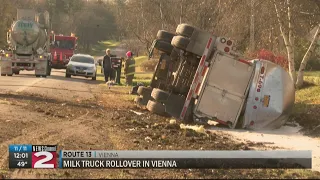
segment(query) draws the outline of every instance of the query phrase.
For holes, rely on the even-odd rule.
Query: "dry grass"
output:
[[[304,87],[296,91],[295,104],[294,108],[293,113],[290,120],[298,122],[302,127],[303,125],[303,129],[306,134],[318,137],[320,136],[320,95],[320,72],[314,71],[316,72],[306,72],[305,80],[305,84]]]
[[[152,73],[139,73],[137,72],[134,77],[133,81],[133,85],[135,85],[139,82],[144,84],[145,86],[149,86],[153,75]],[[101,68],[99,65],[97,71],[98,72],[97,75],[97,80],[100,81],[104,81],[104,77],[103,74],[99,73],[101,72]],[[120,79],[121,84],[125,84],[125,78],[123,74],[121,76],[121,81]]]

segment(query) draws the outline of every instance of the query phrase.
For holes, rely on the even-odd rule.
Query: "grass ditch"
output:
[[[296,122],[303,127],[302,131],[307,135],[319,137],[320,135],[320,96],[319,98],[320,92],[320,71],[314,71],[312,72],[306,72],[304,79],[305,83],[303,88],[296,90],[295,103],[293,111],[289,121]]]

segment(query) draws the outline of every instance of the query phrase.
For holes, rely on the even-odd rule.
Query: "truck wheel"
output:
[[[141,86],[140,85],[137,91],[137,94],[144,96],[150,96],[153,88],[149,87]]]
[[[172,33],[164,30],[159,30],[157,34],[157,38],[158,40],[162,40],[166,42],[171,43],[172,38],[176,35]]]
[[[187,38],[182,36],[175,36],[172,40],[171,44],[177,48],[184,50],[186,50],[190,42],[190,39]]]
[[[1,76],[6,76],[6,74],[1,74]]]
[[[36,75],[36,77],[42,77],[40,75]]]
[[[166,115],[165,110],[165,106],[162,104],[161,103],[150,100],[149,100],[147,104],[147,108],[149,111],[159,115]]]
[[[161,51],[166,53],[166,54],[170,55],[173,49],[173,47],[170,43],[163,41],[158,41],[156,44],[155,48]]]
[[[20,71],[18,70],[13,70],[13,73],[17,75],[18,75]]]
[[[167,92],[160,89],[155,88],[155,90],[154,88],[151,94],[151,97],[155,99],[157,101],[162,103],[167,101],[170,94]]]
[[[147,98],[142,96],[137,96],[134,100],[135,103],[140,106],[146,106],[148,102],[150,99],[151,98]]]
[[[142,104],[143,97],[139,96],[137,96],[134,100],[135,103],[139,105],[143,105]]]
[[[6,74],[9,76],[13,76],[13,74]]]
[[[48,76],[44,75],[41,77],[45,78]]]
[[[182,24],[178,25],[178,26],[176,30],[176,33],[182,36],[188,37],[190,38],[195,30],[195,28],[187,24]]]
[[[65,75],[66,78],[71,78],[71,75],[67,73]]]
[[[47,76],[51,76],[51,69],[50,67],[47,73]]]

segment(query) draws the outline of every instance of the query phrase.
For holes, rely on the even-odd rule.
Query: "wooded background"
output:
[[[320,70],[320,64],[318,58],[318,53],[314,52],[318,43],[318,30],[320,19],[319,0],[0,0],[0,47],[6,44],[6,33],[16,15],[16,8],[32,8],[40,11],[47,10],[51,17],[52,28],[55,33],[68,34],[75,33],[79,38],[79,47],[84,51],[89,51],[94,44],[102,40],[116,40],[126,44],[128,49],[141,54],[145,53],[155,37],[158,30],[162,29],[174,32],[178,24],[186,23],[221,36],[225,36],[236,41],[238,49],[249,57],[253,57],[260,53],[268,54],[290,62],[285,65],[291,73],[295,70]],[[309,60],[306,66],[301,68],[301,62],[304,58]],[[317,39],[311,45],[312,39]]]

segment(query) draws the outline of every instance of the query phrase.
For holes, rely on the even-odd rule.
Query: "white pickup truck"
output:
[[[158,114],[173,116],[187,122],[195,121],[201,123],[207,123],[210,121],[214,121],[231,128],[260,129],[275,129],[280,127],[285,123],[289,116],[295,100],[295,91],[294,84],[289,75],[282,67],[267,60],[258,59],[250,60],[241,59],[241,55],[237,54],[234,46],[234,42],[223,37],[218,37],[206,32],[186,24],[180,24],[177,28],[171,40],[171,44],[173,47],[172,53],[165,52],[171,56],[170,62],[176,67],[169,77],[172,77],[166,88],[149,87],[140,87],[138,91],[141,98],[147,97],[148,102],[146,106],[148,110]],[[182,88],[186,91],[174,91],[178,88]],[[190,82],[186,81],[191,77],[193,80]],[[180,70],[184,68],[188,70]]]

